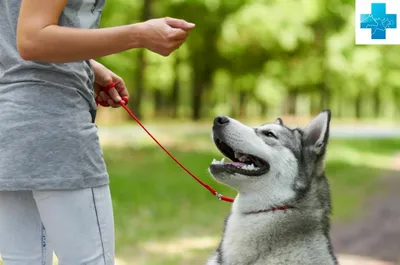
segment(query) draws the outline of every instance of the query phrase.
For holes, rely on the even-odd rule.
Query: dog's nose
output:
[[[215,126],[219,126],[226,125],[228,122],[229,124],[229,118],[225,116],[218,116],[217,117],[216,116],[214,120],[214,124]]]

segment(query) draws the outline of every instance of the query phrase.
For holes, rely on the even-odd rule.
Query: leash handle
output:
[[[128,107],[127,108],[128,101],[126,97],[122,97],[123,102],[119,102],[119,103],[125,110],[138,124],[153,140],[167,155],[187,173],[193,178],[200,184],[208,190],[215,196],[220,200],[230,202],[234,202],[234,199],[223,195],[214,190],[213,188],[202,181],[190,171],[181,163],[162,145],[147,129]],[[108,86],[103,89],[103,92],[108,93],[109,90],[115,86],[115,84],[111,82]],[[100,104],[102,106],[108,106],[99,102],[96,96],[96,104]]]
[[[96,103],[96,105],[100,105],[104,107],[109,107],[110,105],[106,102],[99,101],[98,99],[100,95],[100,92],[95,99]],[[108,94],[108,93],[111,88],[115,87],[115,83],[111,82],[108,86],[105,87],[101,90],[105,93]],[[128,99],[125,97],[123,97],[122,100],[124,100],[127,105],[128,103]]]

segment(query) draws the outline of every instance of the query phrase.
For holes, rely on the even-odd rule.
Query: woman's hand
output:
[[[94,85],[95,97],[101,105],[108,105],[114,108],[122,106],[119,104],[121,101],[126,104],[126,102],[122,100],[122,97],[129,99],[129,93],[122,78],[118,76],[110,70],[101,64],[95,61],[96,60],[91,60],[91,64],[94,72],[95,78]],[[102,90],[106,87],[113,82],[116,86],[112,88],[106,93]]]
[[[195,25],[184,20],[167,17],[163,18],[153,19],[143,22],[144,28],[142,35],[142,43],[143,47],[151,51],[163,56],[167,56],[180,47],[185,41],[189,34],[190,30],[194,29]]]

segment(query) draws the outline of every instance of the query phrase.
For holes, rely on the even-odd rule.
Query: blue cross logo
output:
[[[371,3],[371,14],[361,14],[360,21],[360,28],[371,28],[371,39],[386,39],[386,29],[393,29],[397,28],[397,14],[386,14],[386,3]]]

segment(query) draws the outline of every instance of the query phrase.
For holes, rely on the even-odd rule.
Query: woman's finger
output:
[[[113,108],[115,108],[119,107],[119,104],[115,102],[111,99],[110,99],[107,101],[109,105]]]
[[[122,99],[115,87],[112,88],[108,90],[108,95],[115,103],[119,103]]]
[[[116,89],[118,92],[121,98],[127,98],[125,99],[129,100],[129,93],[126,87],[124,82],[122,81],[116,85]],[[128,103],[123,100],[121,101],[125,104],[126,104]]]
[[[107,101],[111,98],[103,91],[102,90],[99,94],[99,98],[100,97],[102,102],[109,102]]]
[[[101,94],[101,91],[96,98],[97,103],[104,107],[109,107],[109,105],[106,100],[104,100]]]

